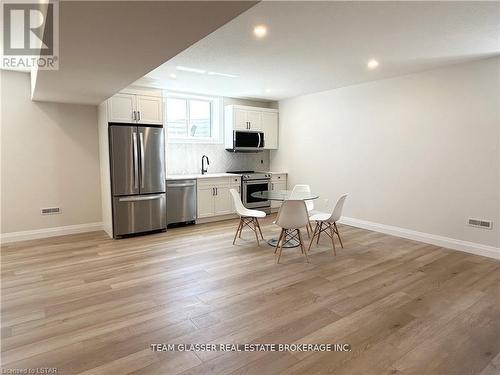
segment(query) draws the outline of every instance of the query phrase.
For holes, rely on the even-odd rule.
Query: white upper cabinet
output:
[[[240,109],[234,109],[234,111],[232,111],[231,116],[233,119],[233,129],[238,130],[248,130],[247,111]]]
[[[278,112],[262,112],[262,129],[264,133],[264,149],[278,149]]]
[[[138,123],[149,124],[163,124],[162,107],[162,97],[146,96],[136,96],[137,109],[138,115]]]
[[[262,113],[261,111],[249,110],[250,111],[246,111],[248,124],[248,129],[251,130],[262,130]]]
[[[256,131],[262,129],[262,124],[261,113],[257,107],[256,110],[249,110],[236,106],[232,106],[233,108],[232,112],[233,124],[233,129],[238,130],[252,130]]]
[[[224,108],[225,118],[225,138],[226,148],[232,148],[233,130],[246,131],[262,131],[264,134],[264,149],[278,149],[278,110],[274,109],[236,105],[229,105]]]
[[[108,122],[120,122],[129,123],[135,121],[134,115],[136,96],[129,94],[117,94],[108,100]]]
[[[108,99],[108,122],[127,123],[150,124],[159,125],[163,125],[163,107],[161,95],[144,95],[145,90],[136,90],[137,94],[133,90],[130,92],[121,92]]]

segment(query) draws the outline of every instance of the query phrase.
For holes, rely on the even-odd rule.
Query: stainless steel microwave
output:
[[[247,131],[233,130],[233,137],[232,148],[228,148],[227,150],[238,152],[256,152],[260,151],[264,149],[264,133],[259,131]]]

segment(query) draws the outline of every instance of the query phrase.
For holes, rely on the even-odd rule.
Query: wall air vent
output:
[[[469,218],[468,221],[468,225],[475,227],[487,229],[492,229],[492,221],[477,219]]]
[[[47,208],[42,208],[41,211],[41,215],[50,215],[59,214],[62,212],[61,208],[57,207],[49,207]]]

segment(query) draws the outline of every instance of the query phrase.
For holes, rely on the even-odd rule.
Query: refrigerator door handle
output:
[[[141,188],[144,188],[144,178],[145,174],[144,167],[144,158],[145,160],[144,154],[144,137],[142,131],[139,135],[140,139],[140,144],[141,150],[140,148],[141,156]]]
[[[156,195],[137,196],[125,197],[119,198],[119,201],[122,202],[144,201],[159,199],[163,197],[163,195],[162,194],[158,194]]]
[[[138,173],[138,158],[137,139],[137,134],[134,130],[133,135],[133,158],[134,178],[134,188],[138,190],[138,178],[139,180]]]

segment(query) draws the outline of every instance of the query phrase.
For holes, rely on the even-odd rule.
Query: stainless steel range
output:
[[[228,171],[228,173],[242,174],[241,198],[244,206],[250,209],[258,209],[270,213],[271,201],[252,197],[251,194],[257,192],[271,190],[271,174],[263,172],[247,171]]]

